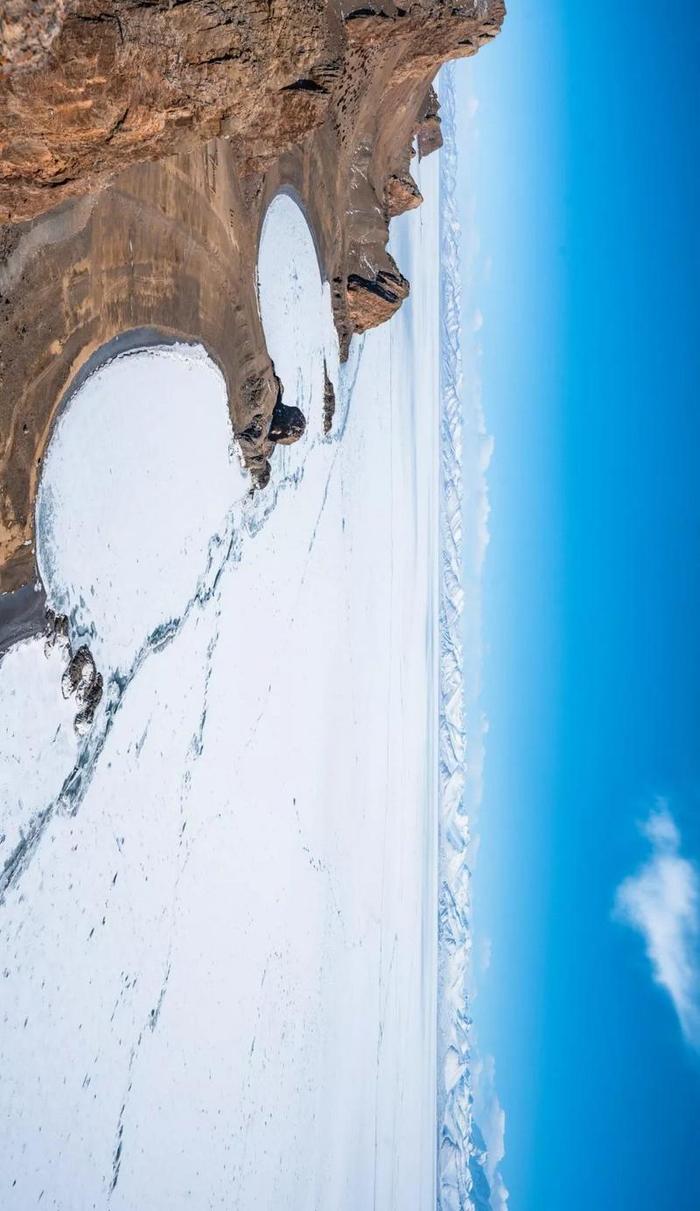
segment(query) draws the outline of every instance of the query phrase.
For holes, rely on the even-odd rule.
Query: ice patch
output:
[[[332,314],[330,284],[322,280],[314,239],[303,212],[291,195],[281,191],[272,199],[265,216],[261,232],[258,259],[258,290],[260,311],[269,352],[284,391],[283,402],[300,408],[307,421],[306,433],[295,446],[278,448],[272,463],[274,478],[278,481],[287,477],[303,464],[308,449],[323,431],[324,365],[336,392],[339,388],[339,360],[338,341]]]
[[[88,643],[99,668],[127,669],[145,638],[164,620],[179,617],[206,562],[213,536],[223,534],[231,508],[251,486],[234,448],[224,376],[201,346],[158,346],[119,356],[97,369],[70,397],[56,425],[45,461],[37,499],[37,559],[49,603],[57,613],[70,615],[72,636]]]

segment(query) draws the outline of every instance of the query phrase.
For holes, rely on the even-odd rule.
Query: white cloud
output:
[[[615,917],[642,933],[652,968],[654,980],[667,991],[672,1001],[685,1037],[693,1047],[700,1049],[700,876],[695,864],[681,855],[681,836],[665,802],[659,801],[657,808],[641,828],[651,845],[651,856],[638,872],[624,880],[616,892]]]
[[[488,937],[481,938],[479,949],[479,965],[482,973],[486,972],[491,967],[492,953],[492,939]]]

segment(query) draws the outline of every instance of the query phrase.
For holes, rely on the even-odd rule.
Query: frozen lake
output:
[[[0,921],[3,957],[0,1108],[0,1205],[6,1209],[179,1208],[417,1211],[436,1205],[436,1120],[439,329],[438,158],[432,157],[417,170],[425,205],[391,225],[396,258],[412,285],[411,297],[391,323],[353,342],[348,363],[340,366],[328,299],[305,218],[291,196],[277,195],[265,219],[259,261],[259,307],[286,404],[298,403],[308,420],[302,441],[274,453],[271,485],[251,498],[232,440],[223,378],[203,348],[162,347],[117,358],[89,378],[69,401],[51,442],[38,507],[39,559],[50,606],[69,617],[73,650],[87,642],[105,686],[88,731],[77,737],[72,723],[80,705],[61,691],[65,652],[36,638],[14,648],[0,661],[0,859],[5,866]],[[324,362],[337,399],[330,433],[324,433]]]

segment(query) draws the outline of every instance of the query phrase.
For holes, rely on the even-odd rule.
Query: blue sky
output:
[[[479,862],[475,885],[477,935],[492,939],[492,964],[482,976],[475,1015],[482,1049],[496,1056],[497,1085],[507,1118],[505,1174],[513,1211],[612,1210],[696,1211],[700,1204],[700,1057],[685,1037],[671,997],[656,981],[642,933],[628,922],[658,922],[658,869],[689,877],[690,899],[700,853],[700,767],[698,737],[700,666],[700,494],[696,488],[700,442],[698,308],[700,185],[697,129],[700,16],[689,2],[667,12],[648,2],[576,5],[544,0],[512,0],[502,36],[456,72],[462,113],[475,95],[480,105],[470,130],[463,126],[464,223],[474,202],[481,249],[465,281],[466,315],[478,305],[485,319],[479,335],[484,406],[496,449],[489,474],[491,540],[484,579],[484,707],[490,719]],[[633,876],[637,908],[613,913],[619,886]],[[659,844],[639,827],[652,816],[669,822]]]

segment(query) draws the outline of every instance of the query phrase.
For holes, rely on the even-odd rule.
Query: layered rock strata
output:
[[[34,502],[43,457],[60,404],[104,348],[172,339],[202,341],[220,365],[227,382],[233,427],[256,484],[265,485],[275,444],[300,436],[304,419],[286,406],[263,338],[256,293],[257,241],[268,201],[281,188],[294,193],[310,217],[323,273],[331,284],[335,320],[343,353],[352,335],[388,319],[408,293],[408,283],[386,251],[389,218],[421,202],[409,169],[414,147],[421,156],[439,145],[439,116],[431,81],[446,58],[471,54],[497,33],[504,14],[503,0],[410,0],[359,5],[346,0],[26,0],[6,0],[0,26],[0,283],[0,593],[35,583]]]

